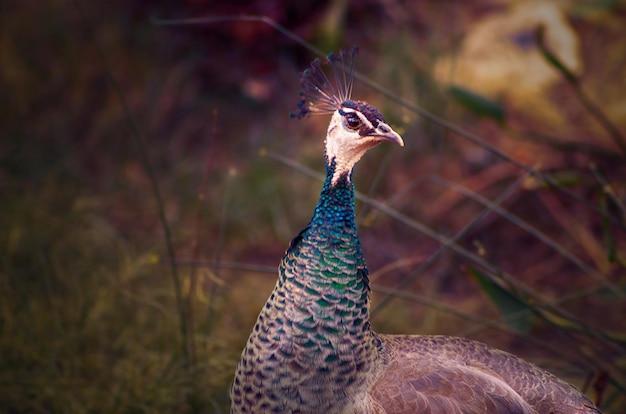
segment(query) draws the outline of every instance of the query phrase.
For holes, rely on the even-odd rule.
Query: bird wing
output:
[[[441,336],[421,336],[377,335],[380,340],[378,374],[370,389],[370,396],[390,413],[460,413],[464,414],[483,413],[543,413],[564,414],[601,413],[586,397],[573,387],[547,372],[515,356],[469,339]]]
[[[480,370],[443,360],[413,359],[409,358],[397,358],[385,367],[384,371],[370,389],[370,397],[387,413],[476,414],[536,414],[535,410],[526,403],[513,389],[500,379]]]

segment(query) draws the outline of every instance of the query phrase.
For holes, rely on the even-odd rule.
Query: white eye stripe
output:
[[[348,129],[355,130],[370,129],[374,129],[372,122],[370,122],[364,114],[359,111],[352,108],[343,107],[337,111],[342,115],[344,124]],[[355,122],[356,121],[355,117],[359,117],[358,118],[359,123]]]
[[[373,125],[372,124],[362,113],[358,112],[355,113],[358,115],[361,120],[361,121],[367,128],[372,129],[373,129]]]

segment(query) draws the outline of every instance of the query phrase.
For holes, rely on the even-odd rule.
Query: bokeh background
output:
[[[533,361],[579,387],[608,413],[626,412],[626,24],[626,4],[622,1],[279,1],[108,1],[3,1],[0,16],[0,413],[228,413],[227,390],[240,354],[258,312],[275,283],[278,263],[291,238],[308,222],[321,187],[323,139],[328,119],[319,117],[297,121],[288,117],[298,100],[298,73],[316,56],[304,42],[326,53],[345,46],[360,45],[355,97],[374,103],[406,141],[404,149],[381,146],[367,154],[355,171],[356,188],[365,196],[357,204],[360,234],[371,273],[374,329],[382,332],[462,335],[483,341]],[[289,36],[264,21],[227,21],[165,26],[154,21],[243,14],[264,16],[288,30]]]

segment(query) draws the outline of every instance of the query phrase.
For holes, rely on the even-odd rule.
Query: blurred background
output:
[[[274,285],[278,263],[291,238],[309,221],[321,187],[323,141],[328,118],[288,119],[298,100],[298,73],[316,56],[304,42],[326,53],[359,44],[358,72],[366,79],[355,83],[354,97],[374,103],[405,140],[405,148],[381,146],[367,154],[355,170],[356,189],[366,196],[357,203],[360,236],[371,273],[373,327],[380,332],[460,335],[477,339],[527,358],[578,386],[607,413],[626,412],[626,29],[625,1],[298,1],[118,1],[27,1],[2,3],[0,19],[0,413],[227,413],[228,388],[241,352],[258,313]],[[190,25],[161,25],[154,21],[243,14],[264,16],[289,31],[289,36],[264,21],[231,20]]]

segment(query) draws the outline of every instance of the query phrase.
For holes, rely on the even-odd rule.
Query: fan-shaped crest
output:
[[[337,53],[331,53],[324,60],[316,59],[311,63],[310,67],[300,74],[300,83],[301,89],[299,94],[300,98],[297,109],[289,115],[299,119],[311,114],[331,114],[340,107],[343,102],[350,100],[353,83],[353,71],[358,53],[358,46],[350,49],[343,48]],[[332,69],[334,85],[324,71],[324,66],[330,66]]]

